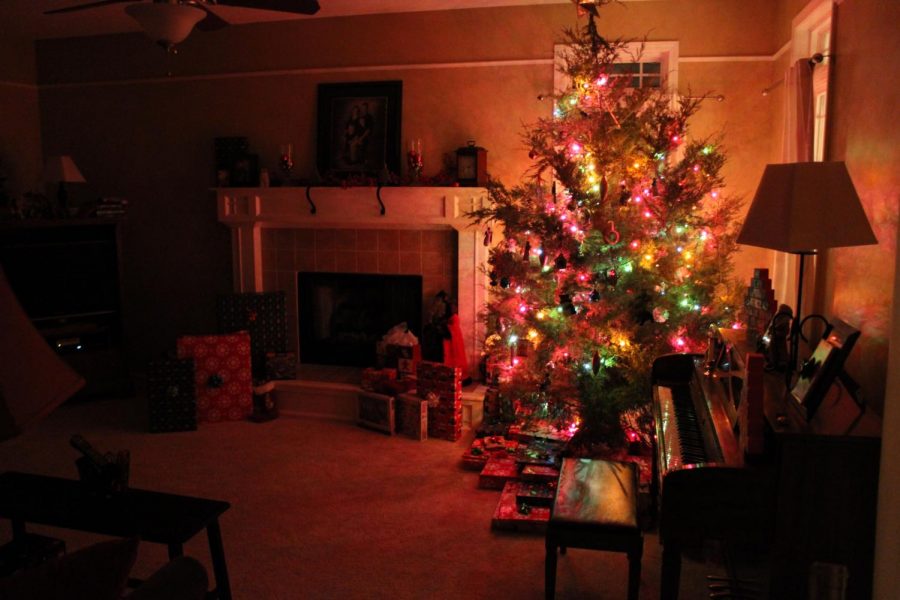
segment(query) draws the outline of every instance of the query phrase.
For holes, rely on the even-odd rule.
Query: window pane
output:
[[[646,63],[642,63],[644,73],[652,73],[657,74],[661,72],[661,63],[657,62],[650,62]]]
[[[641,78],[639,77],[632,77],[631,80],[630,87],[637,88],[641,87]]]
[[[658,76],[649,76],[644,78],[644,87],[651,87],[656,88],[660,87],[661,82],[661,78]]]
[[[617,63],[612,65],[612,74],[639,73],[640,71],[640,64],[631,62],[633,63]]]

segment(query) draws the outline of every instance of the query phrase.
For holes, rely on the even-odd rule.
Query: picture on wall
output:
[[[321,176],[343,178],[354,174],[376,176],[385,170],[395,174],[399,174],[401,161],[400,142],[400,130],[402,94],[402,81],[378,81],[354,83],[320,84],[318,88],[318,168]]]

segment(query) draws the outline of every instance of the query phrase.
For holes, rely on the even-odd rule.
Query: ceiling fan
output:
[[[215,6],[238,7],[310,15],[319,11],[319,4],[317,0],[154,0],[146,2],[139,0],[97,0],[83,4],[47,11],[43,14],[57,14],[91,9],[109,5],[126,3],[125,12],[137,21],[147,36],[170,52],[174,52],[174,46],[187,38],[196,25],[197,30],[210,31],[221,29],[230,23],[214,12]]]

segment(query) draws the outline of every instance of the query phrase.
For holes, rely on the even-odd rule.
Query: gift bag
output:
[[[188,431],[197,430],[197,411],[195,393],[194,364],[192,358],[178,359],[165,358],[150,362],[148,369],[147,388],[149,427],[149,432],[167,432]]]
[[[250,334],[252,370],[257,379],[265,377],[267,353],[285,353],[287,348],[286,305],[286,295],[284,291],[257,293],[236,293],[219,296],[217,302],[218,329],[220,333],[229,333],[239,331],[246,331]]]
[[[194,378],[197,402],[197,416],[199,422],[236,421],[244,419],[252,413],[251,343],[247,331],[230,334],[218,335],[182,336],[177,341],[177,353],[179,358],[194,358]]]

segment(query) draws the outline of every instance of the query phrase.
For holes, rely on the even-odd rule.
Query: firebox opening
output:
[[[422,320],[422,277],[418,275],[387,275],[340,273],[299,272],[297,276],[298,286],[298,320],[300,361],[305,363],[365,367],[374,365],[376,360],[376,343],[393,326],[405,322],[414,335],[419,338]]]

